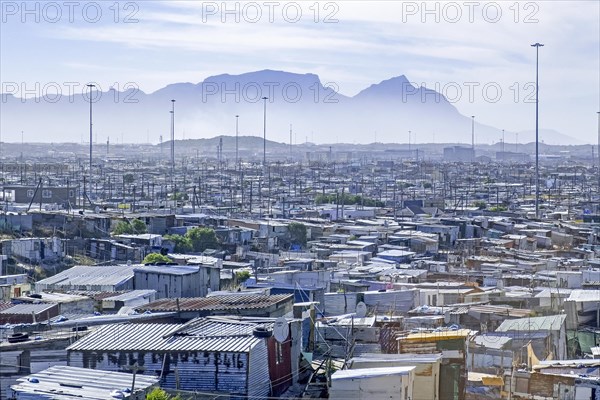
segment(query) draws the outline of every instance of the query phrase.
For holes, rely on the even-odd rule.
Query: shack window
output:
[[[52,190],[47,189],[43,189],[45,190],[42,190],[42,197],[45,198],[51,198],[52,196]]]
[[[34,196],[34,191],[33,189],[29,189],[28,191],[27,189],[27,197],[29,198],[33,198]]]

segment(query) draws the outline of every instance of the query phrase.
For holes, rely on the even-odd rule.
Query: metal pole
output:
[[[175,138],[175,125],[174,116],[175,112],[174,109],[174,105],[176,100],[172,99],[174,100],[171,100],[172,104],[171,117],[171,166],[171,171],[173,174],[175,163],[175,146],[174,142]]]
[[[536,184],[535,207],[535,214],[536,218],[539,218],[539,48],[544,46],[542,45],[544,44],[536,43],[531,46],[536,48],[536,110],[535,133],[535,138],[536,140],[535,149],[536,169],[535,167],[536,175]]]
[[[597,149],[598,157],[598,193],[600,196],[600,110],[598,113],[597,111],[598,117],[598,145]]]
[[[263,97],[264,106],[263,125],[263,167],[267,166],[266,165],[266,101],[269,97]]]
[[[93,146],[92,113],[92,89],[96,86],[93,84],[88,84],[89,90],[89,104],[90,108],[89,113],[90,111],[90,121],[89,126],[90,124],[89,153],[89,162],[90,188],[88,196],[91,195],[92,189],[92,164]]]
[[[171,161],[170,176],[171,184],[173,192],[173,196],[174,208],[176,208],[177,202],[176,193],[174,187],[174,180],[175,158],[175,120],[174,116],[175,116],[174,106],[176,100],[172,99],[171,122]]]
[[[474,161],[475,157],[475,143],[474,124],[474,120],[475,116],[471,116],[472,120],[471,132],[472,138],[472,161]]]
[[[236,149],[236,168],[239,164],[239,155],[238,151],[239,147],[238,148],[239,124],[239,115],[236,115],[236,139],[235,143]]]

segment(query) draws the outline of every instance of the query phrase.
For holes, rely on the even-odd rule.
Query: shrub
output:
[[[164,255],[157,253],[151,253],[147,255],[146,256],[142,262],[144,264],[165,263],[170,263],[172,262],[170,258]]]

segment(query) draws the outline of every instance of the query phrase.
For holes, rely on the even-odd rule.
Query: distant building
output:
[[[46,186],[43,185],[36,190],[37,186],[5,185],[2,190],[3,196],[5,200],[17,203],[29,203],[33,201],[34,204],[58,204],[66,208],[72,208],[76,203],[76,188],[72,187]]]
[[[525,153],[515,152],[503,151],[505,152],[496,152],[496,160],[499,161],[509,161],[522,162],[526,162],[530,161],[530,157],[529,154]]]
[[[470,162],[475,158],[475,154],[474,150],[470,147],[456,146],[446,147],[443,150],[443,157],[444,161],[455,161]]]
[[[2,254],[10,257],[14,257],[34,263],[38,263],[42,261],[51,261],[59,259],[64,256],[64,240],[54,237],[49,238],[26,238],[7,240],[2,241]]]
[[[203,297],[212,291],[218,291],[220,288],[220,268],[214,266],[204,265],[190,266],[158,265],[156,266],[144,266],[135,269],[134,285],[136,289],[156,289],[156,299],[170,298],[191,297]]]

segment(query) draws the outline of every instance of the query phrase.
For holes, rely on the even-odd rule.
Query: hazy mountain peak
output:
[[[376,96],[385,96],[396,97],[408,92],[413,92],[415,88],[406,77],[405,75],[401,75],[384,80],[377,84],[373,84],[356,95],[355,97]]]
[[[202,83],[215,82],[251,82],[262,83],[269,82],[284,83],[294,82],[300,84],[307,84],[320,83],[320,79],[318,75],[311,73],[302,74],[278,70],[266,69],[262,70],[238,74],[223,74],[207,77]]]

